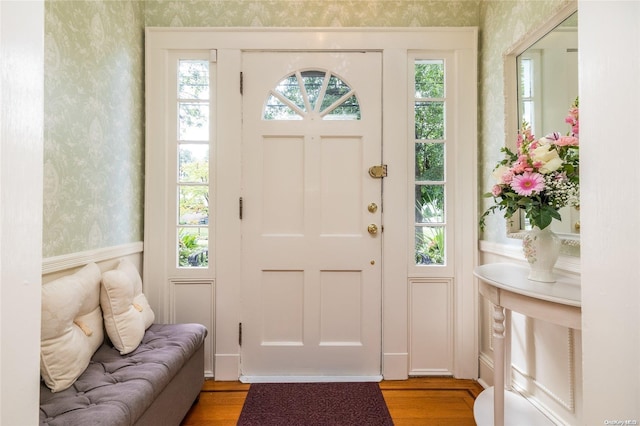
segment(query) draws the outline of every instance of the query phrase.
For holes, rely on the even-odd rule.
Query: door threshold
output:
[[[383,378],[383,375],[361,376],[282,376],[251,376],[241,375],[238,380],[242,383],[311,383],[334,382],[381,382]]]

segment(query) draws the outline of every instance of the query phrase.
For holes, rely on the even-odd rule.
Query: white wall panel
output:
[[[514,385],[541,399],[549,399],[560,408],[573,413],[575,404],[573,389],[575,385],[575,366],[573,356],[575,351],[573,330],[543,321],[534,320],[517,313],[512,313],[512,362]]]
[[[198,323],[203,325],[207,328],[208,332],[205,342],[205,375],[211,377],[214,373],[213,360],[215,336],[214,330],[214,312],[215,282],[212,280],[200,280],[178,281],[170,281],[170,323]]]
[[[30,425],[38,422],[41,291],[40,265],[42,257],[43,205],[43,90],[45,49],[44,45],[44,1],[1,1],[0,6],[0,202],[2,208],[0,218],[0,425]]]
[[[640,116],[640,1],[595,1],[579,0],[578,10],[580,26],[579,37],[581,156],[581,238],[584,371],[584,420],[599,425],[614,420],[640,422],[640,286],[640,265],[638,251],[640,235],[640,196],[637,190],[629,191],[627,185],[613,185],[603,176],[615,176],[616,181],[637,184],[640,180],[637,164],[640,157],[640,145],[637,137],[628,137],[630,128],[622,123],[631,123],[635,126]],[[602,149],[603,141],[617,141],[613,147]]]
[[[410,303],[410,375],[442,375],[453,374],[453,329],[452,294],[453,280],[417,279],[409,281]]]

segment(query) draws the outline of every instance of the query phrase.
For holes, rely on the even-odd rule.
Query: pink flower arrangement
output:
[[[571,135],[578,139],[579,131],[579,111],[578,100],[576,100],[569,110],[569,115],[565,118],[565,122],[571,125],[572,129],[571,130]]]
[[[483,213],[480,220],[480,227],[484,230],[485,218],[496,210],[504,210],[505,217],[509,219],[521,209],[532,225],[544,230],[555,219],[562,220],[558,211],[562,207],[579,205],[579,113],[578,98],[570,108],[565,122],[571,125],[571,130],[568,135],[564,136],[556,132],[549,134],[542,138],[536,139],[527,123],[523,123],[517,142],[517,152],[512,152],[508,147],[502,147],[504,157],[492,171],[497,183],[484,196],[494,199],[494,204]]]
[[[541,192],[544,188],[544,179],[542,175],[538,173],[533,173],[528,171],[520,175],[515,175],[511,182],[510,187],[518,194],[524,196],[530,196],[536,193]]]

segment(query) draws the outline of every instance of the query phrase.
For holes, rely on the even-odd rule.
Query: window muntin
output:
[[[414,161],[414,197],[415,265],[443,265],[447,263],[445,246],[446,242],[446,160],[446,119],[445,61],[441,59],[417,59],[413,63],[414,91],[413,95]]]
[[[518,93],[518,119],[520,120],[517,124],[519,129],[523,121],[528,123],[535,135],[542,134],[544,125],[541,107],[542,91],[542,66],[542,59],[540,51],[533,49],[517,57]]]
[[[306,118],[311,114],[318,114],[324,120],[361,120],[360,106],[356,95],[349,85],[339,77],[329,71],[313,69],[313,70],[297,71],[287,76],[278,83],[275,88],[271,90],[264,107],[263,120],[301,120]]]
[[[181,59],[178,63],[176,100],[177,106],[176,183],[177,222],[176,227],[176,265],[181,268],[207,267],[209,262],[209,214],[210,180],[209,176],[210,142],[210,105],[209,62],[205,60]]]
[[[520,107],[521,115],[520,120],[528,123],[534,130],[536,125],[534,112],[535,98],[535,77],[534,72],[535,68],[533,59],[524,57],[519,59],[520,75],[520,83],[519,87],[521,103]]]

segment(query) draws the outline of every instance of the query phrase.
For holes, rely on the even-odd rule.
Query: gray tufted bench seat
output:
[[[60,392],[52,393],[43,382],[40,391],[40,424],[53,426],[90,425],[107,425],[111,426],[128,425],[179,425],[198,396],[204,381],[204,341],[207,334],[206,328],[199,324],[153,324],[146,331],[140,345],[131,353],[122,356],[107,340],[94,354],[88,367],[71,387]]]

